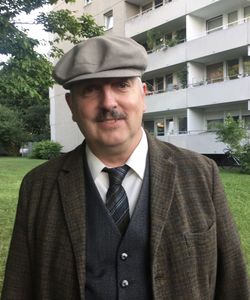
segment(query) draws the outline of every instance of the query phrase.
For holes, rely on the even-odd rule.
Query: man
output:
[[[195,300],[208,299],[241,300],[249,299],[248,282],[238,237],[218,175],[217,167],[213,161],[194,153],[157,140],[145,133],[141,126],[142,118],[145,108],[144,98],[147,86],[139,80],[146,67],[146,51],[132,39],[117,37],[96,37],[80,43],[62,57],[55,67],[54,74],[56,81],[71,91],[65,95],[74,120],[78,125],[85,138],[84,143],[71,152],[48,162],[30,172],[24,179],[21,188],[16,220],[6,270],[2,300],[54,299],[121,300],[161,300],[170,299]]]

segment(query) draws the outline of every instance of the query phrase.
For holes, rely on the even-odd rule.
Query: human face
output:
[[[146,85],[141,83],[140,78],[109,78],[107,79],[94,79],[82,81],[75,84],[72,88],[71,93],[66,95],[66,99],[71,110],[73,119],[78,125],[85,138],[87,143],[93,152],[99,157],[102,152],[111,153],[118,151],[126,152],[130,155],[139,142],[142,134],[141,127],[142,117],[145,110],[145,105],[144,98],[146,91]]]

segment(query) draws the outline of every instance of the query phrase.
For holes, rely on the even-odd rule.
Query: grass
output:
[[[38,160],[23,158],[18,158],[0,157],[0,181],[1,185],[0,190],[0,293],[1,295],[2,284],[5,265],[15,214],[19,188],[22,178],[29,170],[42,163],[42,160]],[[232,211],[240,234],[243,248],[246,257],[248,270],[250,276],[250,234],[249,236],[250,227],[250,175],[245,175],[233,170],[221,170],[221,176],[229,202]]]
[[[250,175],[245,174],[241,174],[238,170],[221,170],[220,172],[222,181],[224,186],[231,210],[233,214],[240,236],[243,250],[245,255],[249,277],[250,275],[250,222]]]
[[[22,179],[25,174],[30,170],[44,161],[24,158],[4,157],[0,157],[0,295],[2,289],[3,275],[5,267],[6,262],[6,258],[8,251],[10,239],[12,231],[16,208],[19,187]]]

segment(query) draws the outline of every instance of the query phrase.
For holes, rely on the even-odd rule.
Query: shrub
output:
[[[43,141],[34,143],[31,154],[30,158],[45,159],[50,159],[59,156],[61,151],[62,147],[58,142],[54,142],[49,140],[47,140]]]
[[[248,174],[250,174],[250,144],[244,144],[246,145],[242,146],[242,151],[239,155],[240,160],[241,164],[242,172]]]

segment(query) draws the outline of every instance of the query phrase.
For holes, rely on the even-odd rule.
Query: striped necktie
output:
[[[128,225],[130,217],[129,216],[129,208],[127,196],[125,191],[122,185],[122,182],[127,173],[129,169],[128,165],[123,165],[125,166],[114,168],[104,168],[103,171],[108,173],[109,179],[109,188],[106,195],[106,206],[110,213],[115,223],[118,227],[121,233],[124,234]]]

